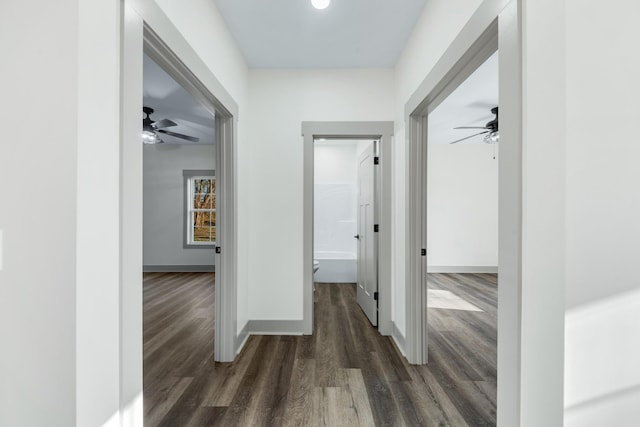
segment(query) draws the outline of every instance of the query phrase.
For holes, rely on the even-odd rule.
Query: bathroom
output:
[[[318,140],[314,141],[314,283],[357,283],[357,246],[358,179],[358,163],[360,154],[374,143],[370,140]]]

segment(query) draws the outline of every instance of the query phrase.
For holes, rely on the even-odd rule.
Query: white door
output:
[[[375,217],[375,145],[373,142],[359,158],[358,177],[358,233],[356,237],[358,241],[357,273],[357,301],[373,325],[377,326],[378,317],[377,294],[378,290],[377,275],[377,256],[376,233],[374,233]]]

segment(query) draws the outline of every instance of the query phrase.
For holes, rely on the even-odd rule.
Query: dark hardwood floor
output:
[[[144,397],[146,426],[323,426],[495,426],[496,392],[496,322],[497,280],[495,275],[429,274],[429,288],[450,292],[484,311],[429,308],[429,366],[409,366],[389,338],[380,336],[356,304],[354,284],[317,284],[315,295],[315,328],[313,336],[251,336],[234,363],[213,363],[213,275],[145,274],[144,295]]]

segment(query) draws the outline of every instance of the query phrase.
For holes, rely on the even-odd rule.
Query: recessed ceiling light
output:
[[[317,9],[322,10],[328,7],[330,3],[330,0],[311,0],[312,5]]]

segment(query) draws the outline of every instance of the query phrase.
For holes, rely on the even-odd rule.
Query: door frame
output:
[[[480,65],[500,47],[499,73],[501,128],[499,175],[499,218],[498,357],[498,375],[497,418],[500,425],[519,425],[521,406],[522,274],[522,137],[523,133],[522,114],[522,13],[520,0],[485,0],[405,105],[405,123],[409,133],[407,154],[408,188],[406,240],[406,256],[407,358],[411,363],[422,364],[427,363],[427,274],[426,251],[427,155],[428,114]]]
[[[216,220],[217,232],[214,265],[218,266],[215,275],[215,332],[214,357],[216,361],[232,361],[235,356],[235,335],[232,327],[234,323],[236,309],[235,276],[235,231],[234,150],[234,115],[212,92],[180,59],[154,31],[149,24],[145,22],[143,34],[144,52],[157,63],[182,86],[205,106],[215,116],[216,148],[216,197],[219,202],[218,214]]]
[[[142,307],[142,247],[143,221],[142,200],[143,182],[142,145],[140,139],[140,123],[142,119],[142,102],[143,80],[142,72],[143,50],[162,65],[185,88],[215,109],[216,117],[218,198],[221,206],[217,220],[219,229],[218,244],[223,250],[215,259],[216,270],[215,309],[216,322],[215,333],[215,360],[232,361],[236,354],[237,344],[237,230],[236,129],[238,117],[238,105],[155,2],[148,0],[124,0],[121,48],[121,85],[120,200],[121,238],[120,243],[120,386],[121,414],[136,425],[142,421],[142,366],[143,362]]]
[[[329,139],[347,139],[379,140],[379,154],[380,160],[378,172],[378,185],[376,191],[376,215],[379,224],[378,247],[378,330],[383,335],[392,335],[391,307],[391,264],[392,258],[391,243],[392,169],[392,139],[395,125],[390,121],[360,122],[333,122],[311,121],[302,123],[303,149],[303,257],[304,261],[303,272],[303,333],[310,335],[313,331],[313,268],[314,156],[314,140],[322,138]]]
[[[407,286],[406,290],[407,312],[407,357],[411,363],[424,364],[428,362],[427,293],[427,198],[428,142],[428,115],[468,77],[498,49],[498,18],[487,18],[486,26],[482,31],[465,50],[458,52],[459,56],[454,63],[446,54],[427,77],[418,90],[425,93],[418,101],[415,94],[407,104],[405,110],[409,140],[407,156],[408,176],[407,184],[409,197],[407,203],[406,254]],[[453,62],[443,74],[442,68],[446,68],[448,62]],[[464,31],[459,36],[465,36]],[[455,47],[455,41],[450,48]]]

